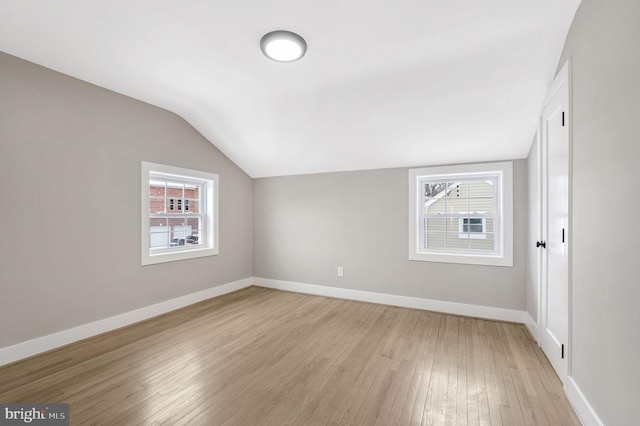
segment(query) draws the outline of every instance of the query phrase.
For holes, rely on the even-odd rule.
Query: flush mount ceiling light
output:
[[[269,58],[275,61],[282,62],[292,62],[300,59],[305,55],[307,47],[305,40],[297,34],[289,31],[280,30],[267,33],[261,38],[260,46],[263,53]]]

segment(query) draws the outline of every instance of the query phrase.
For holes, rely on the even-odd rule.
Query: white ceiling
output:
[[[523,158],[527,155],[547,86],[551,83],[570,24],[581,0],[324,0],[313,2],[297,0],[0,0],[0,50],[169,110],[183,117],[252,177]],[[308,43],[308,52],[301,61],[287,64],[270,61],[262,55],[258,45],[262,35],[277,28],[298,32]]]

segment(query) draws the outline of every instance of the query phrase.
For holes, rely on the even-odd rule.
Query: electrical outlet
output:
[[[343,267],[337,267],[337,276],[339,277],[343,277],[344,275],[344,271]]]

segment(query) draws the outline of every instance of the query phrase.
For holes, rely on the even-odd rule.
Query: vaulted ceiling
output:
[[[5,52],[163,108],[179,114],[252,177],[522,158],[527,156],[544,96],[555,72],[567,32],[581,0],[325,0],[313,2],[296,0],[95,0],[0,0],[0,49]],[[258,45],[263,34],[276,29],[292,30],[305,38],[309,47],[305,58],[295,63],[276,63],[263,56]]]

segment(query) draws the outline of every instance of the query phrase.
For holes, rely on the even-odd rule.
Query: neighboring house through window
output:
[[[506,266],[513,266],[512,245],[512,211],[512,164],[508,162],[457,166],[435,167],[409,170],[410,203],[409,250],[409,259],[414,260]]]
[[[142,162],[142,264],[144,265],[213,255],[218,254],[218,175],[214,174],[152,163]]]
[[[459,220],[459,238],[480,239],[487,239],[486,218],[482,217],[461,217]],[[462,211],[461,214],[465,214]]]

